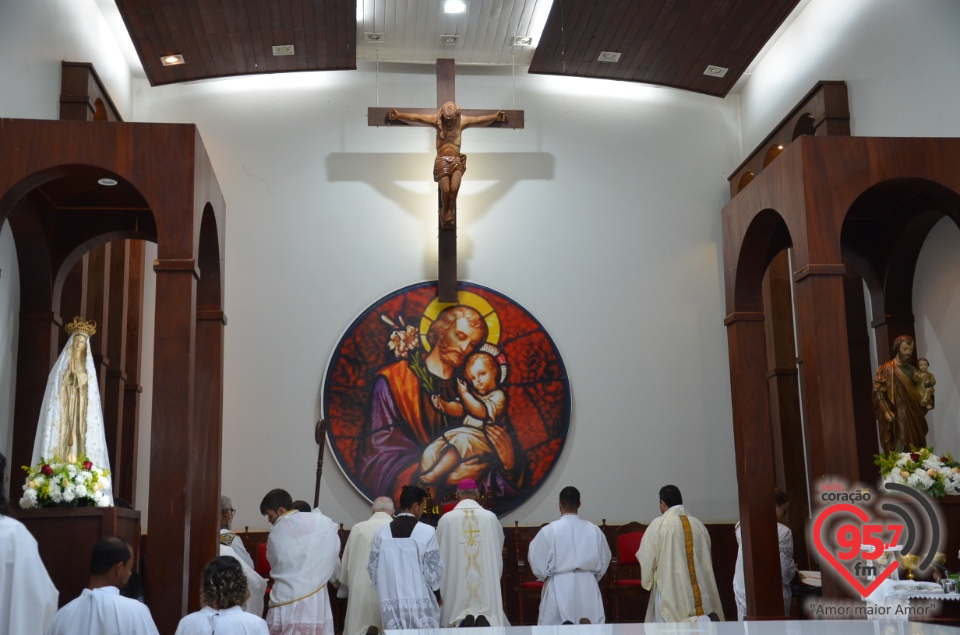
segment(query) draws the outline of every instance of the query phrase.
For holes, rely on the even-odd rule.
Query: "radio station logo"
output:
[[[917,571],[928,569],[940,547],[943,536],[939,511],[929,496],[911,487],[889,482],[878,492],[862,486],[850,488],[838,479],[822,483],[817,492],[815,504],[815,517],[810,540],[825,563],[829,564],[851,588],[864,597],[868,597],[901,566],[902,557],[912,553],[918,556]]]

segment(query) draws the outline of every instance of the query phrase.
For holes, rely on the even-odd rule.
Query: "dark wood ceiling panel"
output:
[[[532,73],[615,79],[667,86],[723,97],[728,93],[764,45],[798,4],[798,0],[613,0],[555,0],[530,67]],[[617,63],[598,62],[600,51],[620,52],[621,56]],[[704,75],[708,64],[730,69],[723,78]]]
[[[227,76],[282,72],[355,69],[356,65],[356,4],[346,0],[117,0],[117,5],[151,85],[157,85]],[[186,64],[163,67],[161,56],[183,54]],[[294,45],[294,55],[274,56],[271,48],[276,45]]]

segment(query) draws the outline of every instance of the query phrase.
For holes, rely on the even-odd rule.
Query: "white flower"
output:
[[[75,499],[75,495],[72,487],[68,489],[65,489],[63,493],[62,498],[65,502],[71,502]]]
[[[62,495],[59,489],[55,490],[51,490],[49,494],[50,498],[53,502],[58,503],[62,501]]]
[[[34,507],[35,503],[26,493],[20,500],[19,503],[20,508],[25,509],[30,509]]]
[[[87,496],[87,488],[82,484],[77,484],[75,488],[76,497],[83,498]]]
[[[94,500],[97,507],[105,507],[109,506],[109,501],[107,497],[98,492],[98,496],[96,496]]]

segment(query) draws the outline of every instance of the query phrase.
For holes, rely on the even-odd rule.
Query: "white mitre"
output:
[[[57,454],[62,411],[61,391],[64,372],[69,363],[74,339],[79,336],[87,336],[85,367],[88,379],[87,384],[87,398],[85,447],[83,452],[97,468],[110,470],[98,380],[90,345],[90,333],[81,329],[72,331],[64,347],[49,374],[41,407],[35,444],[30,466],[36,466],[40,461],[41,457],[49,459]],[[101,491],[108,502],[108,506],[113,506],[112,475],[106,477],[106,487]],[[73,322],[78,322],[80,318],[75,318]],[[67,457],[59,457],[65,461]]]

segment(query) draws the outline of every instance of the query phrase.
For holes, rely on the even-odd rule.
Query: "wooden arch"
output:
[[[771,419],[768,392],[764,307],[757,304],[759,273],[741,269],[767,266],[771,255],[784,247],[784,230],[792,247],[792,285],[802,410],[805,423],[808,486],[826,476],[839,476],[851,482],[873,479],[866,460],[878,451],[871,408],[854,407],[869,401],[870,370],[863,371],[865,354],[869,365],[869,352],[852,345],[860,337],[848,315],[851,295],[862,295],[859,276],[850,281],[851,268],[856,269],[870,287],[879,360],[888,358],[891,341],[904,332],[913,335],[912,288],[917,255],[932,226],[946,215],[960,220],[960,139],[882,138],[800,136],[733,198],[723,210],[726,316],[730,360],[737,466],[744,540],[754,543],[744,549],[748,588],[753,581],[752,615],[773,616],[777,599],[776,569],[754,567],[750,553],[777,552],[769,488],[775,481],[770,439]],[[784,226],[758,241],[757,222],[768,216],[775,209]],[[829,579],[824,582],[826,595],[840,594]],[[863,380],[869,384],[865,391],[854,383]]]
[[[0,119],[0,223],[9,219],[17,249],[21,276],[21,308],[12,465],[29,464],[46,377],[57,354],[61,324],[59,286],[77,258],[90,248],[118,238],[135,238],[157,242],[154,370],[149,497],[150,529],[146,550],[148,602],[161,632],[172,632],[189,603],[195,604],[200,565],[216,555],[219,511],[223,358],[223,272],[225,203],[208,157],[195,125]],[[96,194],[87,183],[106,176],[119,182],[114,194]],[[18,492],[25,476],[14,470],[12,490]],[[111,196],[118,199],[97,209],[96,196]],[[70,201],[85,200],[83,211],[73,211]]]

